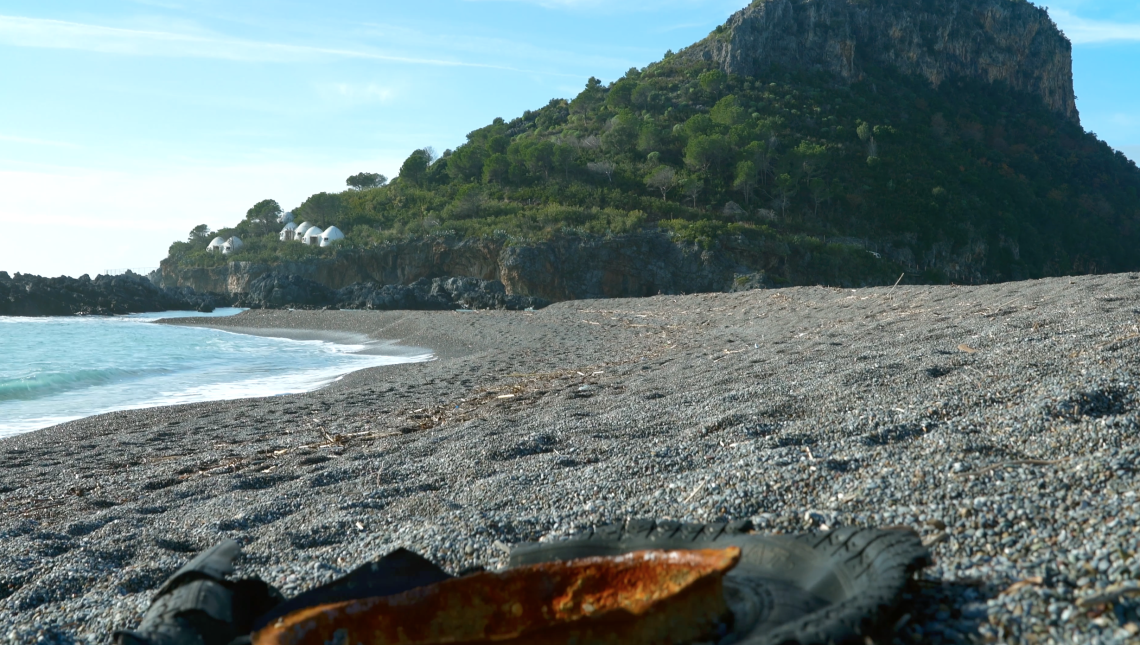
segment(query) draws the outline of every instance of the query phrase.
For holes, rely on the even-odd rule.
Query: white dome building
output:
[[[222,250],[226,242],[227,241],[223,238],[219,236],[213,239],[208,245],[206,250],[209,252],[217,252]]]
[[[280,223],[291,223],[295,220],[291,211],[286,211],[281,214],[278,219]]]
[[[222,248],[223,254],[230,254],[239,250],[244,246],[243,242],[236,235],[226,240]]]
[[[304,242],[305,238],[305,233],[310,229],[314,227],[314,225],[306,221],[296,227],[294,234],[294,239],[298,241]]]
[[[297,228],[296,224],[291,221],[288,221],[280,232],[279,237],[281,241],[289,241],[293,240],[296,233]]]
[[[323,232],[319,227],[314,226],[306,230],[303,240],[304,244],[316,245],[320,245],[321,241],[321,236]]]
[[[320,247],[326,247],[337,241],[344,239],[345,235],[335,226],[330,226],[320,235]]]

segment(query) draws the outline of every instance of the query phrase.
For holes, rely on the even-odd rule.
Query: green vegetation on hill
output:
[[[518,245],[562,235],[605,235],[657,229],[711,248],[728,243],[766,248],[805,248],[844,264],[853,258],[908,268],[913,282],[984,281],[1135,269],[1140,263],[1140,170],[1123,155],[1045,107],[1037,97],[978,81],[950,79],[935,90],[923,79],[870,68],[865,79],[849,86],[826,74],[776,69],[759,78],[729,76],[709,64],[686,62],[670,53],[661,61],[606,86],[593,78],[579,95],[470,132],[467,143],[436,158],[430,149],[414,151],[391,184],[357,175],[352,191],[315,194],[293,210],[296,220],[340,227],[348,239],[325,250],[276,240],[278,227],[260,211],[221,235],[239,234],[247,246],[226,258],[204,252],[215,232],[171,245],[170,257],[181,266],[211,266],[231,260],[296,261],[423,235],[501,236]]]

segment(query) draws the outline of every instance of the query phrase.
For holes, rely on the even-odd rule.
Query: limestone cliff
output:
[[[207,268],[181,267],[168,259],[162,262],[160,284],[170,287],[191,287],[197,291],[237,296],[250,293],[252,282],[265,275],[297,276],[335,290],[366,281],[383,285],[407,285],[421,279],[460,276],[502,281],[508,294],[541,298],[552,301],[706,292],[817,281],[832,285],[853,287],[889,283],[897,277],[901,263],[879,261],[862,246],[843,246],[844,252],[821,253],[809,246],[799,247],[773,242],[748,242],[742,239],[723,239],[711,248],[673,238],[664,232],[647,232],[614,236],[559,236],[549,241],[513,246],[506,238],[462,239],[451,237],[428,237],[366,249],[341,251],[330,257],[306,261],[269,264],[238,262]]]
[[[1079,122],[1072,81],[1071,46],[1044,10],[1020,0],[755,0],[706,39],[681,52],[682,56],[714,61],[730,74],[762,77],[771,67],[826,70],[848,81],[860,81],[873,66],[889,66],[905,73],[922,75],[936,87],[948,78],[963,76],[1008,84],[1011,88],[1040,96],[1046,105],[1074,122]]]
[[[285,262],[271,265],[242,262],[207,268],[180,267],[166,259],[161,266],[162,285],[191,287],[197,291],[232,295],[248,293],[252,281],[266,274],[295,275],[336,290],[361,281],[404,286],[422,278],[463,276],[502,281],[510,294],[555,300],[653,295],[659,293],[686,293],[723,290],[731,286],[736,271],[745,271],[722,253],[710,253],[693,244],[675,243],[661,232],[609,237],[567,237],[525,246],[510,246],[505,239],[461,239],[442,237],[429,237],[367,249],[341,252],[332,257],[302,262]]]

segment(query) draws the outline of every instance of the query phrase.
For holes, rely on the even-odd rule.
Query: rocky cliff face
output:
[[[253,281],[267,274],[298,276],[337,290],[356,283],[399,284],[407,285],[421,279],[460,276],[502,281],[508,294],[543,298],[552,301],[587,298],[644,296],[660,293],[689,293],[726,290],[732,286],[736,274],[753,271],[727,253],[707,251],[696,245],[676,242],[663,233],[643,233],[612,237],[567,237],[529,246],[511,246],[503,239],[462,240],[451,238],[427,238],[365,250],[338,253],[335,257],[305,262],[269,265],[238,262],[211,268],[181,268],[168,261],[163,261],[161,284],[173,287],[192,287],[195,291],[233,295],[250,293]]]
[[[530,297],[551,301],[709,292],[806,284],[859,287],[894,283],[903,269],[914,276],[932,270],[957,283],[978,283],[1027,277],[1002,274],[989,265],[986,243],[974,239],[957,252],[942,248],[924,250],[911,239],[873,240],[850,238],[803,238],[794,243],[726,237],[707,248],[675,238],[659,230],[618,236],[565,236],[541,243],[514,246],[501,239],[421,238],[364,250],[339,252],[335,256],[298,263],[258,264],[238,261],[211,268],[186,268],[164,259],[157,282],[167,288],[189,287],[200,293],[221,294],[221,301],[260,306],[318,306],[391,308],[384,299],[412,297],[398,289],[380,294],[384,285],[412,285],[425,280],[414,296],[427,303],[428,295],[447,290],[450,305],[480,308],[519,308],[511,304],[475,297],[477,303],[438,280],[458,276],[501,282],[511,301],[523,308],[535,303],[517,299]],[[266,284],[285,294],[293,276],[308,295],[266,295]],[[310,302],[314,284],[326,289]]]
[[[889,66],[909,74],[920,74],[936,86],[957,75],[993,82],[1002,81],[1014,89],[1038,95],[1053,110],[1079,123],[1072,82],[1071,45],[1044,11],[1023,0],[758,0],[731,17],[724,27],[681,53],[685,56],[714,61],[730,74],[761,77],[770,67],[823,69],[851,82],[862,79],[870,66]]]

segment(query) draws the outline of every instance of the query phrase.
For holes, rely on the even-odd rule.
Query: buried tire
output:
[[[550,561],[613,555],[645,549],[684,549],[740,547],[741,561],[725,578],[725,598],[733,614],[733,642],[751,645],[799,643],[803,645],[855,641],[881,624],[893,612],[907,579],[930,562],[930,554],[913,531],[846,528],[820,533],[793,535],[759,535],[750,533],[750,522],[687,524],[671,521],[631,520],[623,524],[598,527],[564,541],[522,545],[512,551],[508,562],[511,567]]]

